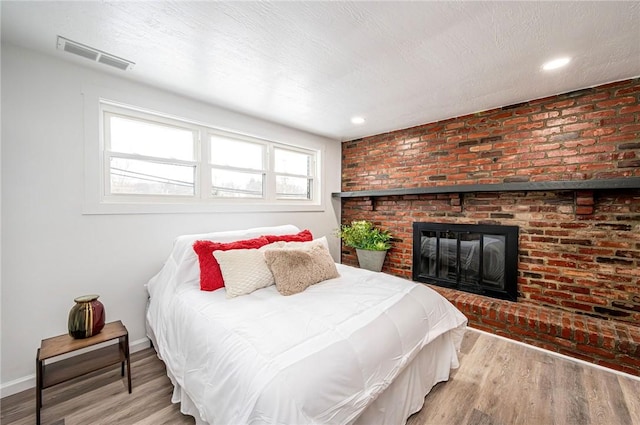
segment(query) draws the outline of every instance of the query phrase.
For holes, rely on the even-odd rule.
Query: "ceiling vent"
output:
[[[59,49],[88,59],[97,62],[123,70],[129,70],[136,64],[132,62],[107,53],[102,51],[62,37],[58,35],[57,48]]]

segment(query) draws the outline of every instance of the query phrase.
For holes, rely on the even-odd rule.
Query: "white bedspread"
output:
[[[458,343],[467,319],[445,299],[426,286],[384,274],[338,265],[341,277],[317,284],[296,295],[284,297],[272,286],[241,297],[226,299],[224,289],[212,292],[200,292],[197,279],[178,284],[169,279],[180,267],[177,263],[170,272],[164,270],[150,282],[151,303],[147,318],[156,338],[160,357],[164,360],[170,375],[195,404],[203,420],[211,424],[346,424],[353,421],[393,380],[424,346],[444,332],[457,329]],[[452,368],[457,367],[457,357],[453,354],[450,359]]]

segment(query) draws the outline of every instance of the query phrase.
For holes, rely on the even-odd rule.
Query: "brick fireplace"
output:
[[[334,195],[342,201],[342,223],[364,218],[394,233],[395,241],[382,271],[412,279],[412,223],[427,222],[519,226],[517,304],[433,286],[467,314],[471,326],[640,376],[640,78],[605,85],[343,143],[342,172],[342,192]],[[347,264],[358,264],[354,252],[343,246],[342,261]]]

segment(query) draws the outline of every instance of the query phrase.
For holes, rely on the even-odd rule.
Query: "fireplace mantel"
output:
[[[627,178],[560,181],[520,182],[490,184],[443,185],[402,188],[337,192],[331,194],[333,198],[347,198],[393,196],[433,194],[460,193],[495,192],[561,191],[566,190],[604,190],[627,189],[640,189],[640,177],[631,177]]]

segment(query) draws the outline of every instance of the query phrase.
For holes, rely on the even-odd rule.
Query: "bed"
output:
[[[197,424],[399,424],[422,407],[424,397],[436,383],[448,380],[451,369],[458,367],[457,351],[467,322],[466,318],[445,299],[426,286],[388,275],[335,264],[339,277],[322,281],[294,295],[282,296],[274,284],[245,295],[228,298],[224,288],[210,292],[200,290],[198,259],[191,246],[198,240],[228,242],[256,237],[264,234],[279,235],[294,234],[300,230],[294,226],[286,225],[230,232],[180,236],[176,239],[172,252],[162,268],[147,284],[150,298],[146,316],[148,333],[174,387],[172,402],[181,404],[182,413],[194,416]]]

